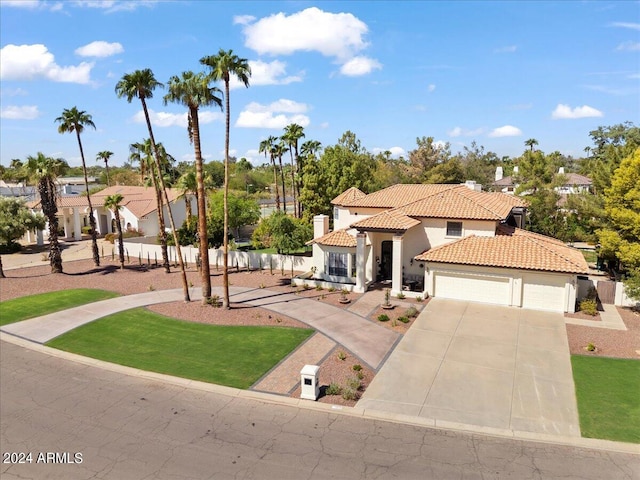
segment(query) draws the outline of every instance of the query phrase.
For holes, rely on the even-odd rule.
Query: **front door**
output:
[[[380,277],[381,280],[392,280],[393,255],[393,241],[383,241],[381,245]]]

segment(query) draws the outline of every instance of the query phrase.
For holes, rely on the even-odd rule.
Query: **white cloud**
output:
[[[569,105],[562,104],[558,104],[554,111],[553,111],[550,118],[557,119],[574,119],[596,117],[602,117],[603,113],[596,109],[587,105],[584,105],[580,107],[576,107],[572,109]]]
[[[255,17],[251,15],[237,15],[233,17],[233,24],[247,25],[255,21],[256,17]]]
[[[119,42],[110,43],[103,41],[94,41],[75,50],[75,54],[85,57],[107,57],[124,52],[123,46]]]
[[[45,78],[57,82],[86,84],[90,83],[90,73],[95,63],[82,61],[79,65],[62,67],[56,64],[54,55],[48,51],[47,47],[41,44],[27,45],[16,45],[8,44],[0,50],[0,78],[4,80],[31,80],[37,78]]]
[[[626,28],[636,30],[640,30],[640,23],[622,22],[613,22],[609,24],[609,26],[622,28]]]
[[[246,37],[245,45],[260,54],[283,55],[288,55],[298,51],[316,51],[326,56],[347,60],[368,46],[363,37],[368,31],[366,24],[349,13],[340,13],[336,14],[322,11],[314,6],[288,16],[283,13],[278,13],[261,19],[254,23],[246,25],[243,30]]]
[[[20,96],[24,96],[29,95],[27,91],[21,88],[14,88],[16,89],[8,88],[2,88],[2,90],[0,90],[0,95],[2,96],[11,97]]]
[[[450,137],[458,137],[462,136],[469,137],[480,135],[484,132],[484,128],[480,128],[472,130],[464,129],[458,126],[457,126],[447,132]]]
[[[377,60],[364,56],[358,56],[349,60],[341,66],[340,73],[347,76],[358,76],[365,75],[371,72],[375,69],[381,69],[382,65]]]
[[[0,111],[0,118],[10,119],[31,120],[41,116],[37,106],[5,106]]]
[[[511,45],[509,46],[500,47],[495,49],[494,48],[494,53],[512,53],[516,52],[518,47],[515,45]]]
[[[140,7],[151,7],[156,4],[159,0],[75,0],[72,6],[100,9],[104,10],[107,13],[112,13],[120,11],[133,11]]]
[[[615,50],[618,51],[640,51],[640,42],[627,41],[622,43],[617,46]]]
[[[251,69],[250,86],[265,85],[286,85],[294,82],[298,82],[302,81],[302,73],[298,75],[293,75],[287,76],[286,71],[286,63],[278,60],[270,62],[264,62],[260,60],[251,60],[248,62]],[[230,89],[244,88],[244,84],[236,79],[233,75],[230,81]]]
[[[289,55],[299,51],[317,52],[325,56],[334,58],[337,63],[342,65],[341,73],[350,76],[365,74],[382,67],[377,60],[357,55],[370,45],[363,39],[368,32],[367,25],[350,13],[336,13],[326,12],[316,7],[312,7],[289,15],[280,12],[257,20],[249,16],[234,17],[234,22],[243,25],[242,29],[245,36],[245,46],[262,55]]]
[[[247,128],[266,128],[281,129],[291,123],[296,123],[304,127],[308,126],[310,122],[309,117],[303,114],[308,110],[308,106],[305,104],[286,99],[281,99],[268,105],[263,105],[256,102],[250,102],[240,114],[235,126]]]
[[[494,138],[505,137],[518,136],[522,135],[522,131],[518,128],[514,126],[508,125],[496,128],[487,135]]]
[[[429,84],[427,88],[430,93],[435,91],[436,87],[436,85],[434,84]]]
[[[441,140],[436,140],[438,141],[433,142],[433,146],[438,149],[442,150],[447,148],[448,144],[449,143]]]
[[[37,9],[41,7],[43,3],[38,0],[3,0],[1,3],[2,7],[11,7],[29,9]]]
[[[188,121],[187,112],[178,114],[166,112],[157,112],[150,109],[149,112],[150,119],[153,126],[162,127],[167,127],[178,126],[186,129],[188,125]],[[215,121],[222,121],[224,117],[223,113],[204,110],[199,112],[198,117],[200,125],[211,123]],[[146,123],[143,110],[141,110],[134,115],[133,120],[136,123]]]

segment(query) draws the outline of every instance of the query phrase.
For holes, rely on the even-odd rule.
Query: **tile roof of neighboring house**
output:
[[[499,186],[514,186],[513,180],[513,176],[507,176],[493,182],[492,185]]]
[[[315,243],[320,245],[338,247],[357,247],[357,238],[347,232],[346,229],[340,229],[326,234],[321,237],[314,239],[307,243],[308,246]]]
[[[382,212],[351,224],[350,226],[359,230],[378,230],[405,231],[417,225],[420,225],[421,222],[404,214],[402,209],[394,209]]]
[[[122,195],[123,199],[121,205],[126,208],[138,218],[142,218],[157,210],[157,203],[154,189],[151,187],[127,186],[112,186],[104,189],[91,195],[92,207],[98,207],[103,206],[105,198],[110,195],[117,194]],[[58,208],[71,207],[88,207],[88,203],[85,195],[73,195],[69,196],[60,196],[58,199]],[[180,190],[168,188],[167,193],[170,202],[174,202],[181,194]],[[39,200],[29,205],[33,208],[40,208],[40,202]]]
[[[342,206],[357,207],[388,208],[399,207],[442,191],[454,188],[459,188],[461,185],[439,184],[397,184],[372,193],[359,198],[355,198],[349,202],[342,202]]]
[[[585,176],[575,173],[567,173],[563,175],[567,178],[565,185],[584,185],[589,186],[593,183],[591,179]]]
[[[421,261],[522,269],[554,272],[575,273],[585,273],[589,270],[587,264],[582,254],[578,250],[568,247],[559,240],[512,227],[501,225],[496,229],[496,237],[485,237],[472,235],[451,243],[440,246],[417,255],[414,259]]]
[[[363,192],[355,187],[351,187],[339,195],[331,201],[331,204],[341,206],[350,204],[368,195]]]

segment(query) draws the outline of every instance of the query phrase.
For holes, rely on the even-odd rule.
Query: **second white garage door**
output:
[[[448,272],[436,272],[434,282],[434,296],[437,297],[471,301],[503,305],[509,305],[510,291],[509,277],[504,277],[481,275],[471,275]]]
[[[522,307],[531,309],[561,312],[565,311],[565,300],[566,296],[565,292],[566,276],[562,275],[540,274],[529,273],[523,276],[523,288]]]

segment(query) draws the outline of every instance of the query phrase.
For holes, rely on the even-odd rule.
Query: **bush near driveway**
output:
[[[571,359],[577,399],[582,437],[597,438],[625,442],[640,443],[640,360],[572,355]]]
[[[177,320],[138,308],[111,315],[82,326],[50,341],[47,346],[94,358],[135,368],[244,389],[248,388],[312,334],[314,330],[282,327],[220,326]]]

